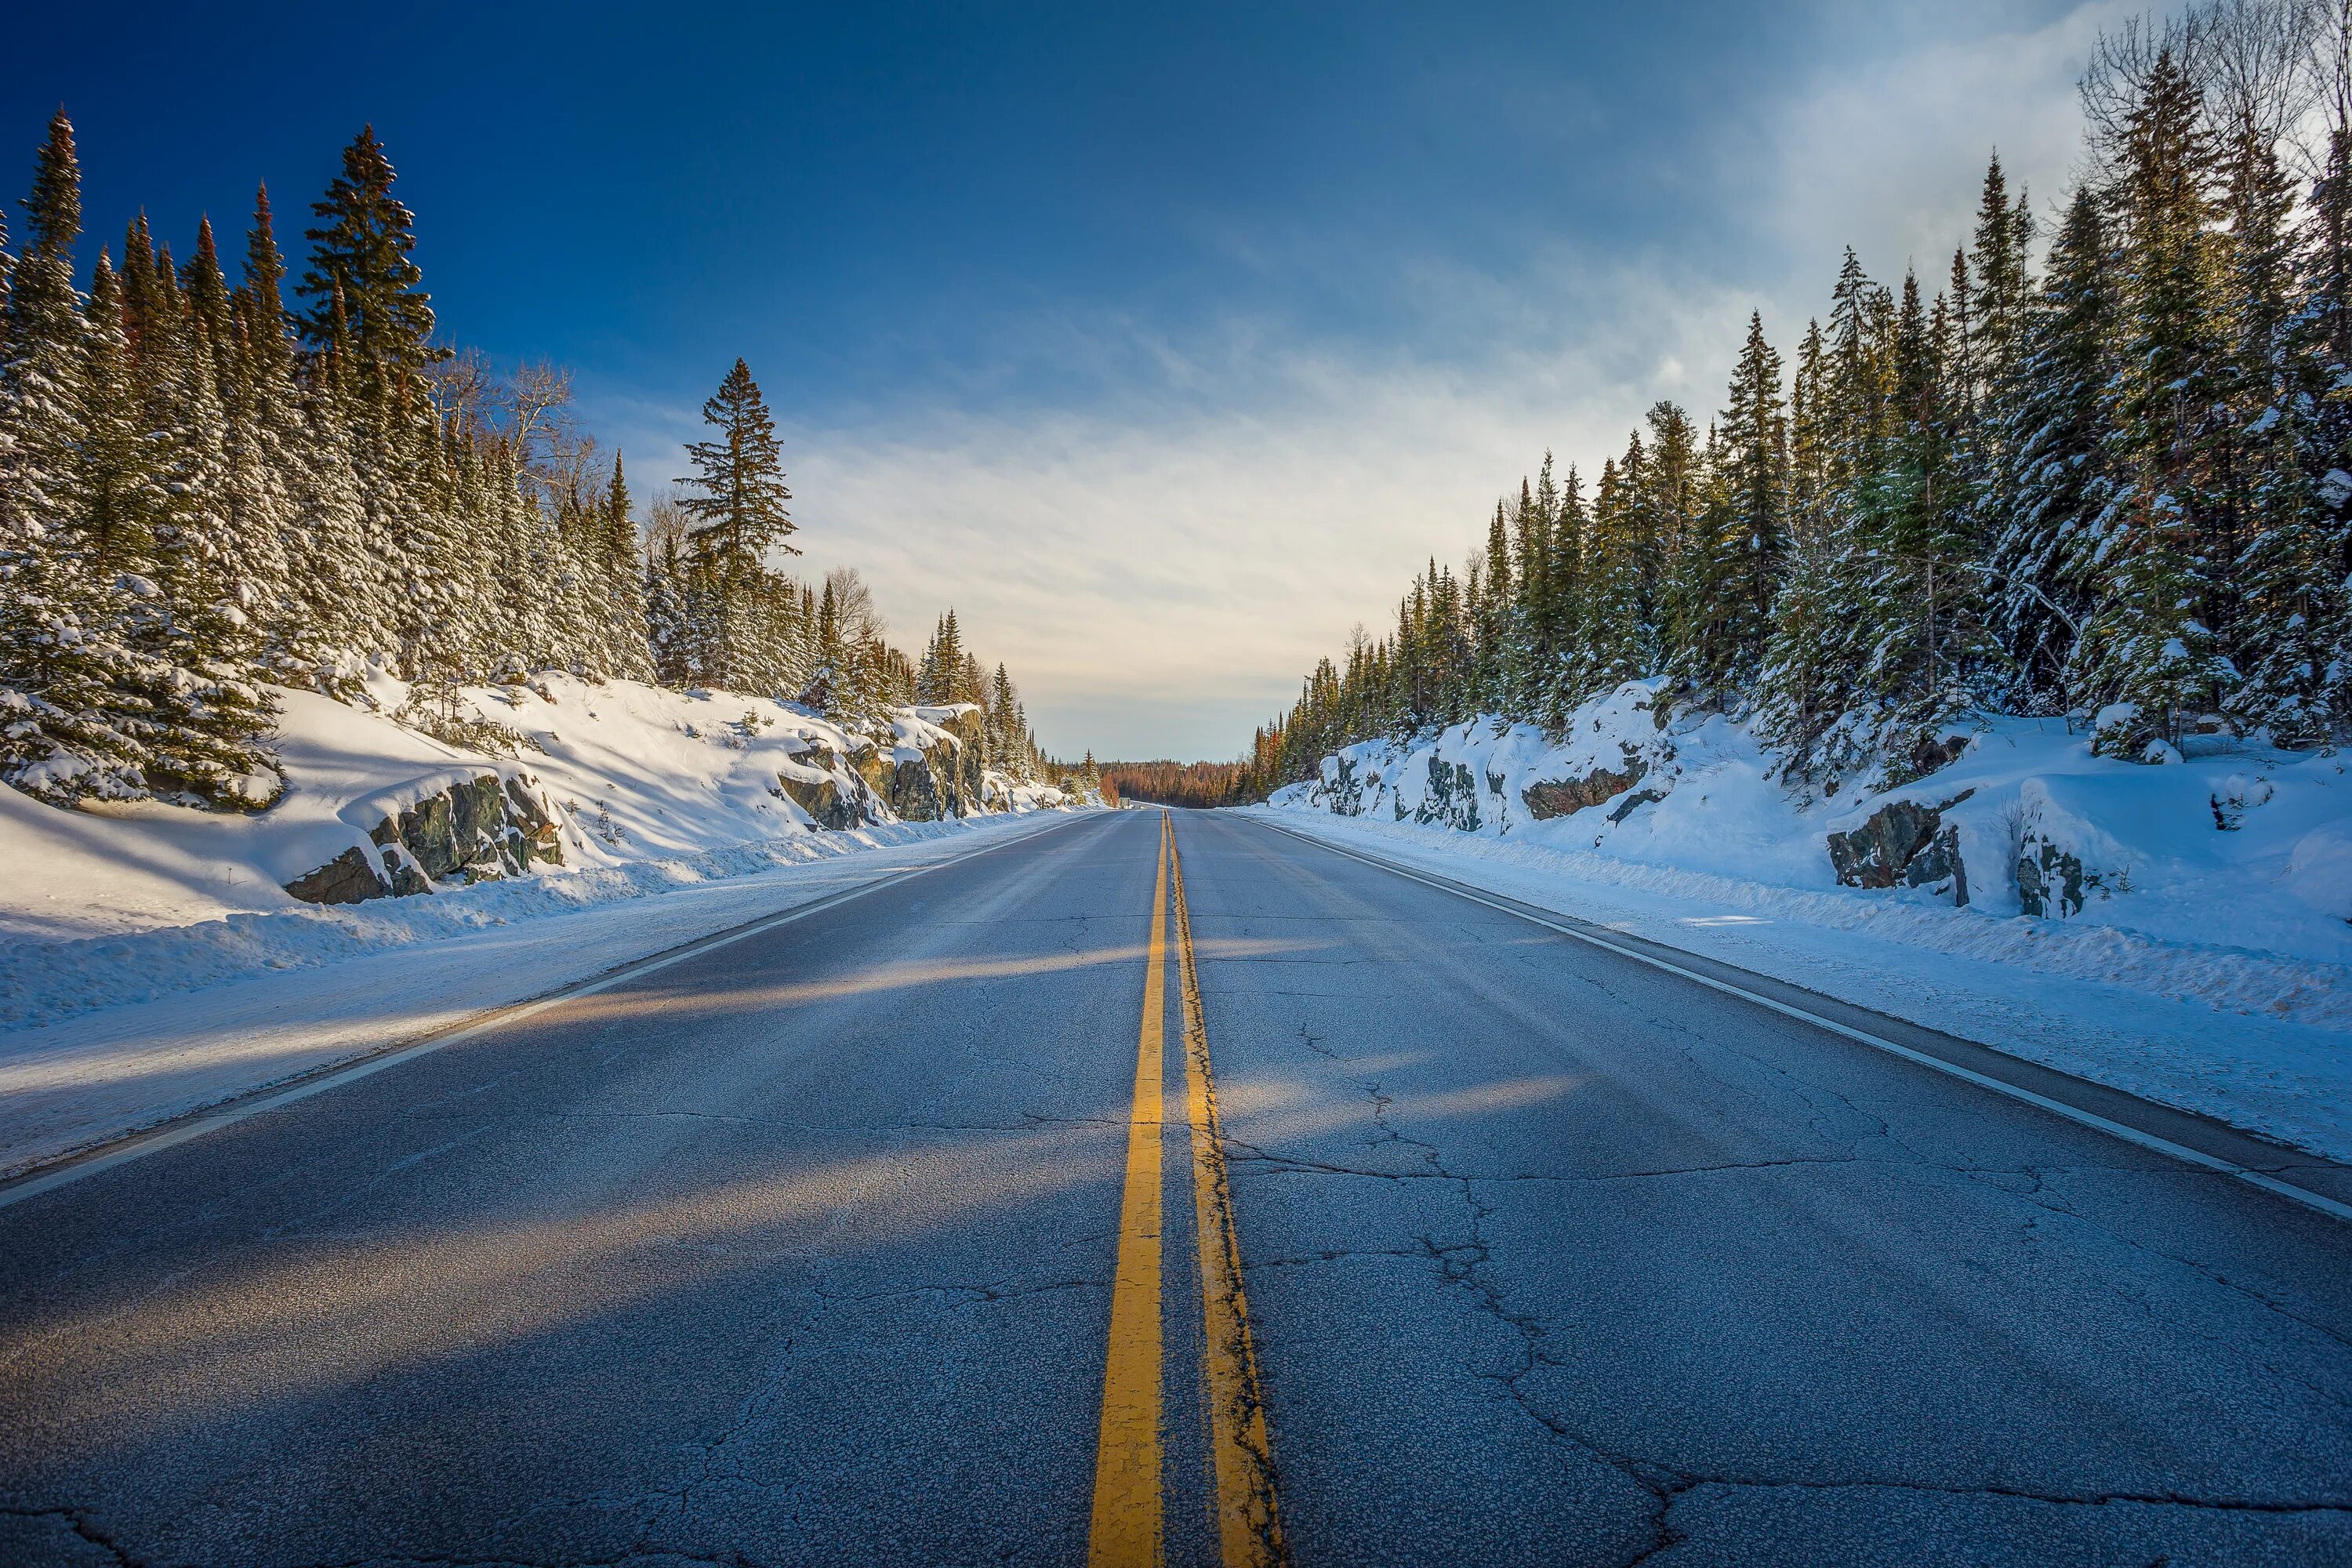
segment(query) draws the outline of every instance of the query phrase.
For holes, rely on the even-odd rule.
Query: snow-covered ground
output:
[[[2156,767],[2097,758],[2061,721],[1991,720],[1958,759],[1904,787],[1806,795],[1770,777],[1770,758],[1744,729],[1712,712],[1655,723],[1649,688],[1635,684],[1586,706],[1557,745],[1531,729],[1468,724],[1412,747],[1370,742],[1326,760],[1321,779],[1280,791],[1261,812],[1272,819],[1508,896],[1719,958],[2338,1158],[2352,1158],[2352,758],[2239,746]],[[1838,886],[1826,836],[1859,828],[1894,800],[1935,808],[1965,871],[1970,901],[1957,908],[1950,877],[1881,889]],[[1595,803],[1538,821],[1528,807],[1530,785],[1591,780],[1602,771]],[[2022,889],[2047,862],[2045,917],[2021,914]],[[2067,868],[2080,868],[2080,908],[2059,895]]]
[[[406,685],[377,673],[359,704],[283,689],[276,747],[287,783],[286,795],[268,811],[249,817],[150,802],[58,810],[0,785],[0,846],[9,875],[0,892],[0,940],[56,941],[181,925],[236,914],[305,910],[282,886],[367,840],[367,830],[386,814],[453,780],[493,773],[530,780],[558,816],[565,867],[575,869],[681,857],[802,835],[810,817],[776,789],[779,775],[852,743],[839,728],[782,703],[723,692],[684,693],[627,681],[591,684],[550,671],[525,684],[467,689],[459,716],[499,724],[524,741],[510,757],[448,745],[392,719],[410,695]],[[906,756],[950,740],[919,710],[902,710],[883,751]],[[1057,794],[1030,786],[1018,790],[1021,808],[1057,803]]]
[[[542,674],[526,684],[466,689],[455,713],[493,749],[449,745],[395,720],[409,689],[379,673],[356,702],[283,690],[277,748],[287,789],[267,812],[234,816],[152,802],[61,811],[0,784],[0,1175],[446,1025],[469,1012],[537,994],[650,952],[974,846],[974,836],[1027,832],[1062,819],[1060,792],[988,774],[980,783],[992,814],[961,821],[899,822],[844,762],[860,743],[827,721],[772,700]],[[373,827],[437,793],[491,774],[545,809],[561,864],[530,863],[521,875],[445,876],[436,892],[341,904],[305,903],[283,887],[354,849],[373,858]],[[955,755],[958,710],[902,709],[872,742],[879,768]],[[782,787],[788,783],[855,794],[870,825],[824,831]]]

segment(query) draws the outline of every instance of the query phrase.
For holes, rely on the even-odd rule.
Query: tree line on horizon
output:
[[[688,447],[693,474],[656,494],[642,520],[618,452],[606,462],[572,415],[569,374],[541,363],[505,375],[441,342],[390,160],[370,128],[352,142],[315,214],[292,303],[267,187],[259,191],[237,278],[230,280],[207,218],[183,261],[138,216],[79,285],[80,175],[70,122],[60,109],[38,153],[18,247],[0,221],[0,779],[50,803],[155,797],[217,808],[261,807],[280,790],[270,751],[278,686],[358,699],[372,667],[441,691],[548,670],[782,698],[863,731],[905,703],[978,702],[988,764],[1025,781],[1051,773],[1007,669],[983,666],[949,610],[917,658],[893,647],[865,583],[845,569],[813,585],[771,566],[795,530],[772,416],[740,358],[704,409],[708,437]]]
[[[1142,762],[1106,762],[1097,764],[1105,794],[1113,798],[1196,808],[1208,808],[1237,804],[1247,798],[1248,768],[1240,762],[1181,762],[1170,758]]]
[[[1788,366],[1753,313],[1719,412],[1709,423],[1662,400],[1596,474],[1551,459],[1494,508],[1484,547],[1458,571],[1433,559],[1398,604],[1393,630],[1318,663],[1291,710],[1255,732],[1239,794],[1252,798],[1313,773],[1325,754],[1364,740],[1418,736],[1482,716],[1559,731],[1580,704],[1632,679],[1663,679],[1674,705],[1714,705],[1752,721],[1791,781],[1826,788],[1876,769],[1898,780],[1933,763],[1942,731],[1987,713],[2070,715],[2104,755],[2164,762],[2189,733],[2222,731],[2297,748],[2335,743],[2352,721],[2352,0],[2210,0],[2168,22],[2135,21],[2101,38],[2081,86],[2089,127],[2084,158],[2037,268],[2039,216],[1992,158],[1969,237],[1937,288],[1907,270],[1897,286],[1874,281],[1848,247],[1823,320],[1808,321]]]

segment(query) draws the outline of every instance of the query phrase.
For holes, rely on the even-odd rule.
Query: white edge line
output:
[[[666,952],[627,963],[587,984],[570,986],[537,999],[487,1008],[488,1015],[408,1045],[382,1051],[274,1092],[266,1090],[147,1133],[132,1132],[93,1152],[0,1185],[0,1209],[180,1144],[222,1128],[369,1076],[482,1034],[521,1022],[536,1015],[824,911],[887,886],[894,886],[1006,846],[994,844],[976,847],[931,865],[886,869],[866,883],[819,898],[735,929],[687,942]],[[1049,824],[1007,842],[1040,836],[1063,824]]]
[[[1642,952],[1553,921],[1471,890],[1263,818],[1252,818],[1270,828],[1408,879],[1496,910],[1873,1047],[2175,1160],[2233,1178],[2337,1220],[2352,1224],[2352,1205],[2267,1174],[2108,1119],[2064,1102]]]

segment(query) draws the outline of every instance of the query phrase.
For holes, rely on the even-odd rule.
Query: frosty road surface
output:
[[[2352,1562],[2352,1225],[1247,819],[1177,813],[1170,861],[1160,812],[1087,816],[0,1208],[0,1563],[1076,1563],[1135,1546],[1178,1564],[1246,1562],[1270,1537],[1230,1529],[1236,1506],[1264,1506],[1297,1563],[2318,1563]],[[1230,1486],[1232,1401],[1255,1359],[1273,1495]],[[1221,1216],[1229,1217],[1242,1291],[1216,1289]],[[2342,1194],[2342,1172],[2277,1155],[2281,1173]],[[1203,1127],[1202,1036],[1223,1140]]]

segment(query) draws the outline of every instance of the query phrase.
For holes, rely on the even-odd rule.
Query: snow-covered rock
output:
[[[1578,709],[1556,740],[1535,727],[1478,721],[1408,742],[1367,742],[1324,759],[1318,777],[1275,793],[1270,807],[1443,826],[1633,868],[1674,869],[1753,885],[1911,907],[1938,903],[1971,931],[1990,922],[2110,927],[2165,943],[2214,946],[2340,965],[2352,962],[2352,758],[2210,739],[2162,768],[2095,753],[2092,735],[2055,719],[1989,718],[1906,763],[1906,783],[1867,782],[1829,794],[1782,779],[1776,756],[1744,725],[1713,710],[1668,710],[1657,682],[1631,682]]]
[[[971,705],[900,709],[881,735],[859,735],[790,704],[716,690],[681,692],[629,682],[591,683],[555,672],[458,692],[452,705],[421,717],[408,687],[376,668],[352,703],[283,689],[277,749],[285,790],[266,810],[229,815],[151,802],[96,803],[64,811],[0,785],[0,943],[68,941],[482,882],[698,856],[816,832],[1066,806],[1061,792],[982,772]]]
[[[2160,766],[2094,752],[2093,736],[2059,720],[1989,718],[1956,749],[1940,734],[1936,755],[1899,759],[1906,780],[1810,791],[1780,778],[1774,756],[1742,725],[1714,712],[1658,713],[1654,689],[1637,684],[1585,706],[1556,741],[1530,728],[1476,722],[1410,742],[1351,746],[1254,812],[1518,900],[1733,963],[2341,1159],[2352,1146],[2352,758],[2202,737]],[[1478,787],[1475,828],[1459,798],[1465,771]]]

